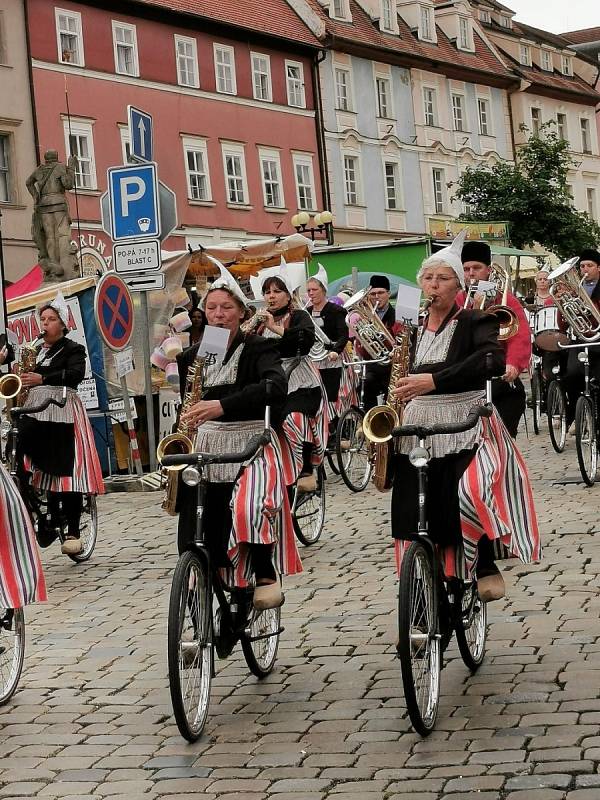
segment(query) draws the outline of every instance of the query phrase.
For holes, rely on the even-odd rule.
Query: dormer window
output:
[[[522,44],[520,46],[520,64],[527,66],[531,66],[531,54],[529,45]]]
[[[459,49],[472,51],[474,49],[472,41],[472,34],[470,20],[464,17],[459,17],[459,26],[458,45]]]
[[[395,0],[381,0],[381,17],[380,22],[382,30],[390,32],[394,32],[395,30],[394,12]]]
[[[330,7],[330,16],[333,18],[349,21],[351,20],[349,5],[349,0],[331,0]]]
[[[500,22],[501,26],[506,28],[508,29],[512,28],[512,21],[510,17],[501,14],[500,18]]]
[[[428,41],[435,41],[433,30],[432,8],[425,6],[421,6],[419,37],[419,38]]]
[[[487,9],[481,9],[479,12],[479,19],[482,23],[486,23],[488,24],[491,22],[491,18],[490,13]]]
[[[572,73],[572,68],[571,57],[563,55],[562,58],[562,74],[568,76],[572,76],[573,72]]]
[[[546,50],[542,50],[541,57],[541,68],[546,71],[552,72],[553,70],[552,56],[550,52]]]

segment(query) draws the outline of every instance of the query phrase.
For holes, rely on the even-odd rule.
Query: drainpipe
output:
[[[32,63],[28,7],[28,0],[23,0],[23,10],[25,30],[28,70],[28,76],[31,104],[31,108],[33,129],[35,153],[34,156],[34,166],[40,163],[41,157],[35,99]]]
[[[313,61],[312,74],[312,82],[315,110],[315,122],[316,128],[317,150],[320,171],[324,205],[327,210],[332,211],[331,206],[331,199],[328,175],[328,171],[323,113],[322,97],[319,76],[319,64],[325,60],[326,56],[326,52],[322,50],[315,57]],[[328,245],[334,245],[333,224],[327,226],[327,241]]]

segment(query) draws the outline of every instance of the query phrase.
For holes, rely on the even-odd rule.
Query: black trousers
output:
[[[585,387],[585,374],[584,365],[579,361],[578,356],[583,350],[575,349],[569,351],[566,372],[563,380],[567,401],[567,425],[569,425],[574,421],[576,404],[579,397],[583,392]],[[599,348],[594,347],[589,349],[590,377],[600,381],[600,355]]]
[[[369,364],[366,368],[364,384],[364,404],[365,412],[377,405],[377,401],[378,395],[382,394],[386,396],[390,381],[391,369],[391,365],[373,364]]]
[[[492,401],[498,413],[512,438],[516,438],[518,431],[519,421],[525,412],[526,402],[526,395],[524,386],[520,378],[518,378],[512,385],[502,380],[493,381],[492,386]]]

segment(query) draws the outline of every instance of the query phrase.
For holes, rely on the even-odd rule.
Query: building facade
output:
[[[562,33],[562,37],[568,41],[573,49],[580,55],[588,59],[596,64],[598,68],[597,76],[594,84],[596,89],[600,91],[600,27],[584,29]],[[600,139],[600,102],[596,107],[596,123]]]
[[[122,2],[117,13],[114,4],[28,0],[34,93],[41,150],[55,146],[63,159],[69,152],[79,157],[76,204],[71,198],[74,237],[90,261],[110,259],[110,244],[101,229],[99,197],[106,188],[106,168],[127,162],[130,150],[126,107],[131,104],[154,115],[154,154],[160,178],[177,196],[179,227],[163,246],[174,249],[206,243],[293,232],[289,218],[299,210],[314,211],[323,209],[321,165],[312,76],[319,42],[283,0],[267,0],[270,14],[253,14],[233,1],[180,3],[181,12],[170,11],[171,3],[149,0],[145,5]]]
[[[5,278],[10,281],[16,281],[26,273],[37,261],[37,251],[31,239],[32,199],[25,187],[25,181],[36,166],[36,151],[29,76],[29,63],[24,10],[22,0],[4,0],[0,9],[0,196],[1,230],[5,267]]]

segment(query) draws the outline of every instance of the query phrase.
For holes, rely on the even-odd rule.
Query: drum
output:
[[[558,308],[553,306],[540,308],[535,314],[534,337],[534,342],[537,348],[546,351],[556,352],[560,350],[560,345],[568,344],[569,340],[567,334],[560,330],[558,322]]]

